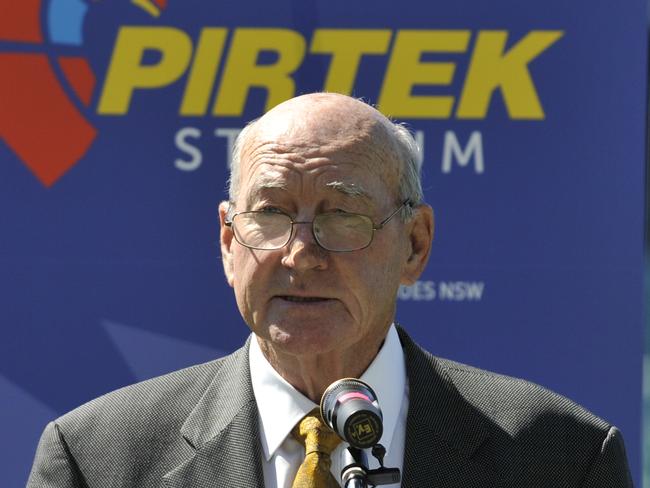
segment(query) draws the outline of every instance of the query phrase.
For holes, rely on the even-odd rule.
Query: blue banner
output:
[[[81,0],[0,0],[0,303],[2,322],[0,345],[0,397],[11,449],[2,459],[9,486],[24,486],[39,436],[46,422],[94,397],[127,384],[226,354],[241,345],[248,332],[222,273],[219,254],[217,204],[226,197],[229,152],[238,131],[249,121],[289,97],[313,91],[336,91],[363,98],[394,119],[408,123],[421,146],[425,194],[436,215],[436,233],[430,266],[415,286],[400,289],[397,320],[433,354],[534,381],[566,395],[622,429],[637,486],[641,478],[641,382],[643,342],[643,263],[647,13],[645,2],[470,0],[407,3],[328,0],[256,2],[176,0],[87,1]]]

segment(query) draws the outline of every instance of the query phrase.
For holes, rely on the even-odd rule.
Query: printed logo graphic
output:
[[[0,0],[0,91],[0,134],[4,142],[46,187],[50,187],[84,157],[102,129],[102,139],[122,146],[127,138],[98,125],[100,120],[123,118],[127,130],[161,125],[155,114],[168,114],[167,121],[193,118],[192,125],[175,129],[173,142],[180,155],[172,164],[181,171],[195,171],[204,159],[201,138],[208,133],[227,138],[229,146],[240,128],[231,126],[207,127],[211,119],[251,118],[302,92],[323,91],[352,95],[363,92],[383,113],[396,119],[485,121],[491,113],[515,121],[543,121],[546,115],[532,64],[562,38],[565,31],[535,29],[515,34],[506,29],[457,29],[367,28],[299,27],[283,25],[252,27],[222,21],[204,1],[181,9],[185,16],[168,10],[168,0],[124,0],[120,2],[97,0]],[[475,174],[485,173],[482,133],[474,129],[465,145],[453,131],[445,131],[441,173],[450,173],[455,160],[462,167],[474,161]],[[360,88],[369,75],[380,83],[369,90]],[[166,10],[171,25],[160,25],[159,18]],[[424,132],[417,141],[424,147]]]
[[[0,105],[0,137],[47,188],[53,184],[83,157],[97,136],[97,130],[83,114],[88,113],[96,85],[96,79],[89,62],[81,53],[84,42],[83,25],[91,4],[81,0],[0,0],[0,42],[8,46],[0,50],[0,91],[2,95]],[[166,6],[166,0],[131,0],[133,4],[157,18]]]

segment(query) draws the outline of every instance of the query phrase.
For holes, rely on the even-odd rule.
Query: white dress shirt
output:
[[[259,413],[260,435],[263,457],[263,473],[266,488],[290,488],[296,473],[304,457],[304,448],[289,434],[294,426],[317,405],[294,388],[276,372],[263,355],[255,336],[250,340],[250,366],[252,385]],[[396,329],[392,324],[381,349],[360,379],[370,385],[376,393],[383,416],[383,434],[380,442],[387,450],[384,462],[386,467],[402,469],[404,453],[406,419],[408,408],[408,387],[403,353]],[[348,443],[342,442],[331,455],[332,462],[331,471],[339,483],[343,460],[342,454]],[[368,450],[369,467],[373,469],[379,467],[378,463]],[[397,488],[399,484],[383,486]]]

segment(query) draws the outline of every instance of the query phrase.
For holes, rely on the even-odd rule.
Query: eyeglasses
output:
[[[348,252],[364,249],[371,244],[376,230],[380,230],[405,206],[412,207],[411,201],[407,199],[385,219],[376,225],[369,216],[351,213],[337,212],[319,214],[311,221],[295,221],[288,215],[279,211],[251,211],[236,213],[230,219],[225,221],[226,226],[232,227],[235,239],[240,244],[251,249],[262,250],[275,250],[280,249],[289,243],[293,235],[294,224],[311,224],[313,238],[325,250],[337,252]]]

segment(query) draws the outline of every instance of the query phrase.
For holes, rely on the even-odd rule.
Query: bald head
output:
[[[388,126],[393,125],[383,115],[369,105],[350,97],[338,94],[326,93],[316,93],[301,96],[288,100],[274,108],[257,121],[252,136],[270,140],[288,138],[299,143],[301,139],[307,138],[311,141],[326,145],[333,142],[341,144],[369,141],[374,144],[385,145],[389,140]]]
[[[246,127],[239,136],[233,153],[229,192],[231,201],[236,201],[240,180],[240,165],[246,160],[249,147],[268,144],[280,147],[286,144],[324,150],[344,148],[353,153],[357,150],[364,152],[364,160],[369,161],[368,170],[378,174],[389,188],[394,190],[396,198],[409,199],[415,204],[421,203],[422,195],[419,174],[417,146],[410,133],[404,127],[393,123],[373,107],[352,97],[333,93],[314,93],[293,98],[282,103]]]

